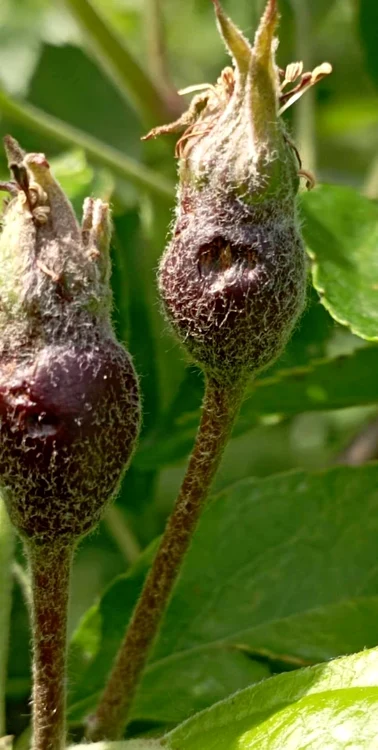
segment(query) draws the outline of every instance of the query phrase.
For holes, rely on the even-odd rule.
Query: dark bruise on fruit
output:
[[[205,84],[184,90],[183,94],[199,91],[182,117],[174,123],[154,129],[145,138],[171,132],[182,133],[176,147],[180,180],[176,218],[171,240],[161,261],[159,272],[159,287],[166,316],[191,355],[204,369],[207,374],[221,382],[232,382],[238,377],[244,378],[272,362],[282,351],[305,304],[306,278],[305,254],[300,232],[296,203],[300,176],[305,176],[308,184],[312,182],[311,174],[302,170],[299,154],[289,137],[280,114],[308,88],[330,72],[330,65],[324,64],[310,73],[303,73],[302,63],[290,64],[285,71],[279,71],[275,63],[275,33],[278,19],[277,0],[268,0],[252,46],[224,13],[218,0],[213,0],[219,31],[233,60],[233,67],[224,68],[215,85]]]
[[[236,200],[227,199],[214,210],[213,196],[203,189],[197,206],[194,200],[191,208],[179,213],[171,244],[161,262],[159,279],[161,292],[167,314],[174,327],[192,355],[207,371],[219,378],[232,380],[241,373],[262,368],[278,355],[284,346],[303,307],[305,296],[305,258],[302,244],[293,222],[280,222],[267,211],[243,205]]]
[[[59,540],[69,543],[85,534],[97,524],[109,499],[114,495],[134,448],[139,431],[140,413],[138,382],[129,354],[115,339],[111,324],[110,260],[109,253],[110,220],[108,205],[90,198],[85,202],[83,223],[80,230],[71,206],[51,174],[43,154],[24,154],[14,140],[7,136],[6,147],[16,181],[11,186],[12,199],[5,208],[0,243],[0,447],[0,482],[11,518],[21,535],[38,544]]]
[[[65,345],[46,346],[26,362],[13,362],[0,368],[0,396],[1,444],[0,453],[2,481],[9,494],[8,506],[12,520],[22,535],[43,542],[56,536],[72,538],[85,534],[98,522],[107,499],[115,492],[137,436],[138,426],[135,415],[138,410],[138,392],[132,364],[126,352],[113,341],[99,341],[86,349]]]

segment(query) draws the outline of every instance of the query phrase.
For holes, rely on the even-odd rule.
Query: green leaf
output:
[[[350,188],[324,185],[304,195],[302,201],[302,207],[305,220],[303,228],[305,240],[313,263],[312,269],[314,286],[319,293],[323,304],[335,320],[351,329],[353,333],[365,339],[373,341],[378,341],[378,203],[368,200]]]
[[[23,95],[27,92],[28,85],[39,58],[40,54],[41,44],[40,40],[26,29],[10,29],[9,25],[0,27],[0,75],[2,83],[6,85],[8,90],[14,94]]]
[[[272,376],[276,372],[310,364],[315,360],[326,358],[328,351],[328,345],[331,339],[335,334],[335,324],[332,318],[321,304],[317,293],[312,286],[309,286],[307,303],[305,311],[301,317],[290,340],[278,360],[261,373],[259,378]]]
[[[347,408],[353,406],[378,403],[378,383],[374,383],[378,362],[378,347],[372,346],[359,349],[352,354],[318,361],[306,366],[279,372],[276,376],[258,381],[251,387],[241,411],[239,420],[236,426],[236,434],[240,434],[248,429],[262,417],[268,418],[277,415],[283,417],[292,417],[299,413]]]
[[[265,748],[271,750],[303,750],[307,748],[314,750],[345,750],[353,748],[360,750],[372,750],[378,735],[378,650],[374,649],[291,674],[281,675],[239,692],[228,699],[193,717],[158,741],[133,741],[122,743],[99,743],[92,746],[96,750],[147,750],[161,747],[170,750],[261,750]],[[84,750],[84,746],[79,746],[77,750]]]
[[[48,114],[29,104],[17,102],[8,96],[4,91],[0,90],[0,109],[12,123],[19,123],[24,128],[33,130],[45,138],[49,138],[65,145],[77,147],[84,150],[93,161],[109,168],[116,174],[124,179],[129,181],[148,193],[161,196],[165,200],[171,201],[173,196],[173,187],[170,182],[160,175],[137,161],[125,156],[123,153],[92,136]]]
[[[307,11],[311,19],[314,24],[324,24],[327,18],[327,14],[331,12],[333,7],[335,4],[335,0],[330,0],[328,3],[327,0],[320,0],[315,4],[310,1],[312,0],[304,0],[304,3],[307,7]],[[295,1],[291,0],[291,2],[295,9],[296,4]]]
[[[90,746],[91,750],[158,750],[163,747],[159,741],[142,739],[143,740],[134,740],[126,742],[122,741],[116,742],[107,742],[91,743]],[[88,750],[88,743],[81,745],[75,745],[71,746],[66,750]]]
[[[128,348],[135,361],[135,366],[141,381],[144,410],[143,428],[145,432],[156,420],[160,404],[156,345],[151,317],[152,317],[151,290],[149,283],[151,256],[146,250],[141,231],[139,211],[133,210],[114,218],[113,255],[114,262],[113,279],[116,329],[119,340],[128,342]],[[129,322],[129,331],[125,330]]]
[[[378,18],[378,5],[375,0],[359,0],[358,18],[361,37],[363,43],[368,69],[377,86],[378,84],[378,61],[377,40]]]
[[[0,496],[0,737],[5,731],[5,703],[9,637],[12,597],[12,573],[11,569],[14,551],[15,534],[10,522],[3,498]]]
[[[378,650],[374,649],[289,675],[281,675],[243,691],[186,722],[164,738],[164,746],[172,750],[246,750],[284,750],[301,750],[308,748],[314,750],[338,750],[350,748],[369,750],[375,747],[378,734]]]
[[[80,24],[101,66],[105,70],[121,93],[129,99],[148,127],[169,119],[169,111],[156,85],[131,54],[118,34],[97,11],[89,0],[64,0],[75,18]]]
[[[376,564],[378,521],[378,464],[359,468],[340,467],[317,473],[294,472],[258,480],[246,480],[222,492],[209,504],[202,517],[166,615],[158,641],[147,668],[134,710],[134,718],[164,722],[177,722],[223,697],[276,671],[324,660],[376,644],[378,570]],[[86,616],[75,634],[71,654],[71,721],[79,721],[86,712],[92,709],[120,642],[154,552],[150,547],[127,576],[116,579],[96,606]]]
[[[0,4],[0,77],[2,82],[11,94],[25,95],[39,59],[49,8],[48,0],[3,0]],[[62,26],[62,18],[60,18],[60,26]]]
[[[56,178],[71,201],[80,196],[89,194],[91,184],[93,179],[93,171],[86,161],[85,153],[81,150],[74,150],[62,154],[58,157],[51,160],[51,167]]]
[[[156,346],[157,339],[154,323],[155,307],[151,300],[152,292],[155,300],[155,258],[151,257],[151,249],[142,233],[139,211],[135,209],[115,216],[112,246],[113,269],[112,284],[114,295],[114,311],[113,318],[118,339],[127,342],[127,347],[133,357],[135,366],[139,376],[143,405],[143,416],[142,435],[147,435],[158,421],[161,407],[161,384],[162,374],[159,367],[160,347]],[[161,527],[155,525],[155,508],[152,502],[154,496],[155,482],[154,474],[150,472],[139,472],[133,464],[123,479],[119,500],[128,514],[133,514],[140,541],[147,543],[157,534]]]
[[[323,411],[378,403],[378,381],[376,374],[378,367],[378,347],[371,346],[359,349],[352,354],[317,361],[305,366],[279,371],[270,377],[263,377],[250,384],[234,430],[234,436],[241,435],[260,423],[275,424],[281,420],[304,412]],[[189,369],[178,393],[159,430],[142,442],[134,460],[134,466],[144,470],[173,463],[184,458],[188,453],[193,442],[199,419],[199,411],[203,390],[202,376],[195,369]]]
[[[140,142],[141,128],[136,115],[119,94],[110,86],[106,77],[86,55],[82,50],[71,45],[57,46],[45,44],[43,49],[40,61],[33,76],[28,96],[29,103],[105,142],[137,159],[142,151]]]
[[[8,92],[17,95],[26,95],[32,77],[39,59],[43,41],[58,45],[72,44],[78,36],[72,19],[59,4],[53,4],[48,0],[3,0],[0,4],[0,77]]]
[[[115,188],[115,182],[111,175],[107,170],[101,169],[95,170],[89,165],[84,151],[79,149],[62,152],[58,157],[54,157],[49,160],[55,177],[70,200],[73,204],[77,217],[81,222],[84,201],[87,196],[94,195],[106,202],[110,201]]]

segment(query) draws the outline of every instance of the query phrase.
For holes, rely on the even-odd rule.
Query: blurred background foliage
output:
[[[162,529],[177,492],[194,435],[202,389],[201,375],[187,364],[184,353],[170,335],[160,313],[155,280],[156,269],[173,215],[175,168],[172,139],[144,144],[139,139],[154,122],[154,85],[164,94],[165,104],[156,119],[171,118],[180,111],[175,89],[216,79],[228,60],[217,34],[211,0],[93,0],[93,4],[153,82],[152,93],[140,84],[139,97],[128,93],[128,69],[120,81],[78,19],[80,0],[0,0],[0,135],[11,132],[27,150],[47,152],[57,176],[80,214],[83,198],[90,193],[112,202],[114,217],[113,260],[114,318],[118,336],[128,344],[141,378],[144,406],[144,424],[140,446],[114,508],[97,532],[83,542],[77,554],[73,582],[70,630],[113,577],[125,571],[138,554]],[[354,436],[377,416],[374,369],[357,357],[364,342],[334,321],[320,303],[316,292],[311,290],[307,309],[283,358],[261,377],[267,383],[242,415],[216,481],[217,490],[245,476],[264,476],[294,468],[321,468],[338,461]],[[332,63],[334,72],[287,114],[288,124],[300,149],[305,168],[313,168],[319,182],[350,186],[372,199],[378,199],[378,4],[373,0],[280,0],[281,19],[278,58],[279,66],[303,58],[306,70],[326,60]],[[13,607],[8,689],[10,732],[19,732],[28,720],[30,683],[29,642],[26,605],[16,585]],[[224,0],[224,7],[251,39],[263,6],[264,0]],[[297,406],[280,408],[288,379],[283,382],[279,371],[292,370],[307,377],[305,389],[313,407]],[[351,356],[347,391],[342,398],[327,393],[327,382],[337,388],[337,374],[329,363],[341,356]],[[29,116],[24,101],[59,119],[60,123]],[[5,180],[7,172],[4,156],[0,154],[0,173]],[[321,388],[318,379],[317,360],[324,360]],[[257,406],[271,391],[273,405]],[[12,109],[11,102],[21,102],[19,109]]]

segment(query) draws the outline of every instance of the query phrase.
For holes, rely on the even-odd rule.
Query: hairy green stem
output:
[[[139,163],[128,157],[116,149],[102,142],[90,135],[27,103],[13,100],[0,88],[0,111],[12,121],[21,123],[25,128],[30,128],[43,136],[48,137],[70,147],[74,146],[82,148],[94,161],[113,170],[116,174],[152,195],[161,197],[171,202],[174,196],[174,186],[168,180]]]
[[[219,465],[243,396],[245,382],[236,382],[233,387],[223,386],[210,379],[206,384],[201,420],[196,440],[183,483],[173,511],[170,517],[158,551],[137,604],[105,689],[95,714],[90,718],[88,735],[91,740],[108,739],[115,740],[121,738],[129,718],[133,700],[177,578],[203,508],[213,479]]]
[[[114,82],[117,88],[131,103],[147,127],[169,120],[172,114],[163,97],[154,83],[131,54],[118,34],[97,11],[89,0],[65,0],[73,15],[81,26],[89,42],[100,65]]]
[[[66,668],[67,646],[67,616],[69,597],[69,589],[73,550],[71,545],[63,545],[59,542],[48,545],[25,544],[29,562],[32,586],[33,679],[33,750],[64,750],[66,738]]]
[[[0,495],[0,737],[6,733],[5,705],[8,653],[10,623],[12,588],[12,565],[14,549],[14,533],[3,500]]]
[[[314,88],[310,88],[298,103],[295,109],[295,138],[298,149],[301,156],[304,168],[311,171],[315,171],[317,162],[316,147],[315,106],[315,95]],[[311,20],[309,6],[310,0],[294,0],[294,4],[296,25],[296,53],[297,59],[304,62],[306,70],[311,69],[312,61],[312,37]]]

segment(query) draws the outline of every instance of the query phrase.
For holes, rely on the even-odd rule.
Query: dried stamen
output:
[[[306,91],[332,72],[332,66],[326,62],[315,68],[312,72],[307,72],[302,75],[299,84],[294,88],[287,92],[280,94],[279,99],[281,106],[278,114],[281,115],[301,97]]]

